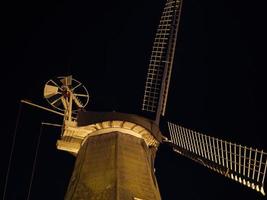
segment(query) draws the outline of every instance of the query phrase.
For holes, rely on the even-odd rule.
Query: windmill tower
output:
[[[160,199],[159,191],[154,174],[153,163],[157,148],[161,142],[165,142],[173,146],[174,151],[195,161],[205,166],[264,194],[263,188],[266,171],[266,153],[253,148],[249,148],[202,134],[172,123],[168,123],[170,134],[170,140],[161,135],[158,127],[161,115],[164,115],[166,106],[171,74],[181,8],[181,0],[167,0],[157,32],[153,47],[144,94],[143,111],[151,112],[154,117],[150,120],[134,115],[118,113],[105,113],[85,112],[81,111],[87,104],[89,97],[88,93],[81,83],[70,77],[61,77],[47,82],[44,95],[50,104],[59,110],[64,117],[64,126],[61,138],[56,145],[58,149],[67,151],[77,156],[76,166],[65,199],[91,198],[106,199]],[[79,86],[82,93],[74,92]]]

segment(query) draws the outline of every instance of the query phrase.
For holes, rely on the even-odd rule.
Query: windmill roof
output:
[[[155,138],[157,140],[162,143],[162,138],[163,138],[159,128],[154,121],[151,120],[147,118],[133,114],[129,114],[117,112],[104,112],[86,111],[82,111],[78,113],[78,117],[77,122],[78,122],[78,126],[84,126],[96,123],[101,122],[112,120],[118,120],[131,122],[140,125],[148,130]]]

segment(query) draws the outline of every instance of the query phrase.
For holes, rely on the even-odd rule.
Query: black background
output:
[[[25,1],[12,1],[2,4],[1,31],[1,106],[1,194],[3,194],[5,180],[19,105],[19,99],[29,99],[36,103],[48,106],[42,96],[44,83],[49,79],[58,76],[71,74],[86,86],[91,96],[90,102],[86,109],[100,111],[116,111],[140,114],[147,67],[155,33],[164,2],[159,0],[111,1],[46,1],[40,0],[35,2]],[[266,137],[266,74],[263,70],[266,66],[266,14],[262,1],[234,0],[184,0],[171,85],[166,119],[192,129],[236,143],[267,150]],[[169,147],[162,145],[159,149],[156,165],[156,172],[163,200],[190,199],[264,199],[261,195],[253,191],[174,153]],[[6,195],[6,199],[26,199],[29,187],[33,161],[41,122],[61,123],[61,117],[23,105],[16,140]],[[65,152],[57,151],[55,144],[60,135],[60,130],[52,127],[44,127],[40,145],[30,199],[63,199],[74,163],[74,158]],[[161,131],[166,135],[166,128]]]

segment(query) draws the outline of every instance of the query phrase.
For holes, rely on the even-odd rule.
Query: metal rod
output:
[[[43,122],[42,121],[42,125],[52,126],[57,127],[62,127],[62,125],[58,124],[51,123]]]
[[[64,116],[64,114],[60,112],[55,111],[51,109],[38,105],[25,100],[21,100],[21,103],[24,103],[38,108],[51,112],[59,115]]]

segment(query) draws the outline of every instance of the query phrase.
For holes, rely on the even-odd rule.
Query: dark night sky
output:
[[[2,197],[4,183],[20,99],[29,99],[39,104],[48,106],[42,97],[44,83],[52,77],[71,74],[87,86],[92,99],[86,109],[101,111],[115,111],[140,114],[143,90],[151,47],[163,4],[162,0],[108,1],[47,1],[40,0],[35,2],[25,1],[10,1],[2,6],[1,28],[2,68],[1,84],[2,92],[2,133],[1,192]],[[267,79],[263,69],[267,66],[266,55],[266,12],[261,0],[184,0],[173,74],[166,119],[195,130],[230,141],[267,150],[266,133],[267,105],[266,93]],[[263,199],[261,195],[230,180],[210,171],[204,167],[174,153],[169,147],[161,145],[156,162],[156,172],[163,200],[188,199],[186,200],[233,199],[255,200]],[[26,199],[32,168],[33,159],[41,121],[61,123],[61,119],[51,114],[23,105],[17,135],[7,193],[7,200]],[[61,131],[56,128],[44,127],[30,199],[63,199],[75,159],[66,153],[57,151],[55,145]]]

